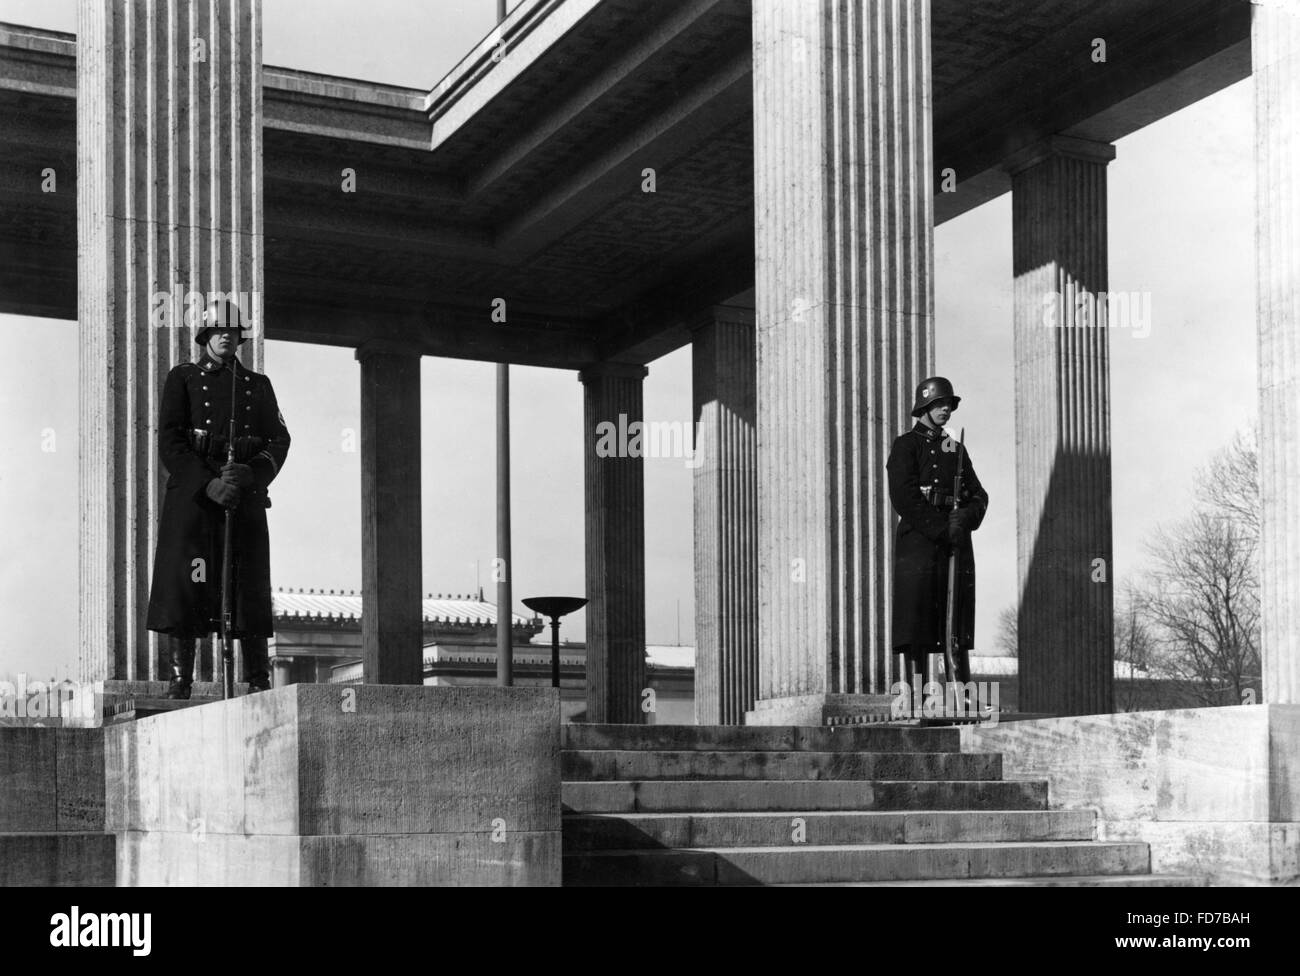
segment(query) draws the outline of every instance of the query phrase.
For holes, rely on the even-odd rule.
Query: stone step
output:
[[[165,699],[169,689],[169,680],[138,680],[114,679],[105,682],[105,695],[115,697]],[[193,681],[191,691],[192,697],[198,699],[221,700],[223,689],[220,681]],[[247,684],[236,681],[235,690],[237,697],[247,692]]]
[[[1049,789],[1045,781],[1012,781],[990,780],[962,781],[877,781],[823,780],[746,781],[731,780],[562,782],[562,801],[566,810],[581,813],[786,811],[790,812],[970,810],[1046,810]]]
[[[1132,875],[1115,875],[950,879],[907,881],[861,882],[828,882],[787,886],[810,887],[1179,887],[1205,887],[1209,884],[1204,876],[1136,874]]]
[[[695,813],[567,814],[562,818],[564,852],[643,849],[789,846],[800,829],[805,842],[813,845],[896,844],[1070,840],[1093,840],[1096,815],[1091,811],[1000,810],[996,811],[840,811],[816,813]]]
[[[565,885],[737,885],[891,881],[1023,877],[1134,875],[1149,873],[1150,851],[1145,843],[1076,841],[1004,843],[872,844],[823,846],[745,847],[650,851],[638,850],[566,853],[563,858],[563,878]]]
[[[27,886],[53,887],[61,886],[113,887],[116,881],[116,848],[114,835],[101,832],[48,832],[44,833],[0,833],[0,887]]]
[[[141,697],[134,700],[134,717],[138,719],[154,715],[163,714],[222,700],[218,698],[194,697],[187,699],[174,700],[163,697]]]
[[[566,750],[657,750],[838,752],[960,752],[960,732],[956,729],[883,726],[725,726],[577,724],[562,725],[562,748]]]
[[[1002,774],[1002,756],[995,753],[974,754],[946,753],[759,752],[682,750],[678,751],[618,750],[569,751],[561,753],[561,774],[564,781],[657,780],[872,780],[998,780]]]

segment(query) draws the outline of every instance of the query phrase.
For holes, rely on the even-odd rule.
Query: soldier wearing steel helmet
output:
[[[959,554],[954,627],[958,648],[955,658],[958,681],[970,681],[968,652],[973,645],[975,614],[975,563],[970,533],[979,528],[987,509],[988,496],[975,473],[968,450],[962,454],[962,486],[957,510],[953,510],[952,492],[958,461],[957,439],[943,427],[961,402],[949,380],[939,376],[927,378],[918,385],[911,414],[915,421],[911,430],[894,439],[887,464],[890,499],[899,519],[895,535],[893,578],[892,643],[895,652],[903,657],[905,679],[911,683],[915,675],[928,682],[930,655],[944,653],[949,557],[955,547]]]
[[[166,377],[159,408],[158,447],[168,478],[159,526],[147,620],[148,629],[165,634],[170,658],[169,698],[189,699],[193,677],[194,640],[219,629],[225,510],[233,511],[233,587],[231,636],[240,639],[249,691],[269,689],[267,642],[273,630],[266,509],[272,504],[266,490],[282,468],[291,441],[268,377],[243,367],[235,352],[245,338],[237,306],[226,301],[207,308],[195,340],[203,351],[196,362],[176,365]],[[233,419],[234,462],[226,460]]]

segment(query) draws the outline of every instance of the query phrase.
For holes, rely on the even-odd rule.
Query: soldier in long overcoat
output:
[[[958,459],[958,441],[943,429],[960,401],[948,379],[933,376],[919,383],[911,414],[917,420],[911,430],[894,439],[887,465],[890,499],[899,519],[895,535],[893,578],[892,643],[895,653],[903,656],[907,681],[920,674],[922,682],[929,680],[929,655],[944,653],[949,557],[955,547],[959,554],[954,624],[959,653],[955,655],[959,681],[970,681],[968,653],[974,642],[975,604],[975,563],[970,533],[981,525],[989,499],[975,473],[968,451],[963,453],[961,491],[957,509],[953,511],[952,494]]]
[[[266,490],[283,466],[291,441],[268,377],[244,367],[235,355],[244,337],[236,305],[224,302],[208,309],[195,341],[204,349],[197,362],[176,365],[166,377],[159,410],[158,449],[168,477],[160,520],[146,627],[170,636],[171,678],[169,698],[189,698],[193,674],[194,639],[219,631],[225,511],[234,512],[232,573],[233,587],[231,636],[241,640],[245,677],[252,691],[269,688],[266,638],[274,635],[266,510],[271,504]],[[232,418],[235,450],[233,463],[227,460]]]

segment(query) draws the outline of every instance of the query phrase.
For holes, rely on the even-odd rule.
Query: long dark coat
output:
[[[232,370],[204,352],[198,363],[176,365],[167,376],[160,403],[158,445],[162,463],[169,473],[159,526],[147,620],[148,629],[183,637],[202,636],[217,631],[221,605],[221,574],[224,533],[224,510],[206,496],[206,487],[224,465],[232,410]],[[234,517],[232,636],[267,637],[274,635],[266,510],[271,504],[266,490],[284,463],[291,440],[267,376],[247,370],[240,364],[236,371],[234,398],[236,460],[251,466],[255,484],[244,489]],[[208,432],[206,445],[192,434],[196,430]]]
[[[900,518],[896,528],[893,573],[892,646],[897,653],[910,646],[914,653],[942,653],[945,638],[949,556],[952,550],[947,538],[950,504],[941,509],[927,501],[921,489],[928,485],[932,491],[951,496],[957,464],[957,451],[943,448],[947,435],[919,423],[894,441],[887,464],[891,504]],[[969,535],[959,551],[955,628],[960,648],[968,650],[974,646],[975,600],[975,561]],[[988,499],[966,452],[963,465],[963,482],[960,505],[977,511],[971,528],[978,528],[987,509]],[[948,446],[957,446],[954,438]]]

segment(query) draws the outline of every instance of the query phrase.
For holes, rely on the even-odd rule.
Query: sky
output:
[[[1148,334],[1111,330],[1111,383],[1115,578],[1142,575],[1144,537],[1191,506],[1195,472],[1255,418],[1253,93],[1247,80],[1121,140],[1108,170],[1110,283],[1112,290],[1149,294],[1152,317]],[[11,354],[0,358],[0,608],[0,675],[75,676],[77,648],[77,328],[75,323],[0,315],[0,335]],[[1016,599],[1015,489],[1010,195],[1006,195],[936,228],[936,366],[965,398],[951,425],[965,428],[967,446],[991,501],[988,516],[975,538],[978,578],[976,648],[992,648],[997,613]],[[272,578],[277,588],[360,589],[360,454],[346,449],[359,424],[359,367],[350,350],[268,340],[265,361],[294,442],[285,468],[271,489]],[[425,357],[422,368],[422,470],[424,590],[436,593],[472,593],[480,583],[494,599],[489,566],[494,553],[494,366]],[[264,0],[264,63],[428,89],[494,25],[496,0],[311,0]],[[581,386],[573,372],[516,367],[511,371],[515,596],[583,593]],[[647,640],[652,643],[693,643],[692,474],[682,460],[646,460]],[[653,362],[645,384],[646,420],[689,422],[692,413],[688,348]],[[0,0],[0,21],[75,32],[75,0]],[[563,636],[580,640],[585,624],[581,613],[565,619]]]

